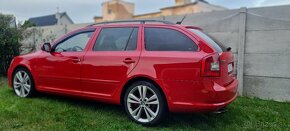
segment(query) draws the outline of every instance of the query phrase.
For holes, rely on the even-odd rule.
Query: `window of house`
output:
[[[111,14],[112,12],[112,10],[110,8],[108,11],[108,14]]]

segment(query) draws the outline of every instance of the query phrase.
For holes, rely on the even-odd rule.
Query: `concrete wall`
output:
[[[279,101],[290,101],[290,12],[290,5],[286,6],[267,7],[259,8],[252,8],[248,9],[244,8],[232,10],[205,13],[191,14],[187,16],[183,23],[185,25],[192,25],[202,27],[207,32],[214,36],[227,46],[230,46],[235,55],[235,62],[236,68],[235,72],[240,82],[239,85],[239,93],[244,96],[257,97],[264,99],[271,99]],[[43,39],[48,40],[52,40],[67,32],[77,28],[83,27],[87,24],[80,24],[82,25],[54,26],[34,29],[43,33],[28,38],[24,41],[24,45],[30,43],[38,44]],[[170,16],[166,17],[153,18],[163,20],[163,19],[174,22],[181,20],[183,16]]]

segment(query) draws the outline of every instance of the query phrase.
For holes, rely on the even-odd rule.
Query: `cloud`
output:
[[[101,16],[101,3],[109,0],[0,0],[0,12],[7,14],[12,14],[16,16],[17,20],[23,21],[29,19],[30,17],[34,17],[52,14],[56,12],[58,6],[61,13],[65,10],[75,23],[84,23],[93,22],[93,16]],[[157,0],[159,1],[153,0],[140,1],[134,0],[126,0],[130,2],[134,2],[136,7],[135,10],[135,14],[139,14],[151,12],[159,11],[160,8],[173,5],[175,1],[163,0]]]
[[[66,11],[75,23],[84,23],[93,22],[93,16],[101,16],[101,3],[108,0],[0,0],[0,12],[7,14],[12,14],[16,16],[17,20],[23,21],[29,19],[27,18],[52,14],[56,12],[56,8],[59,7],[61,12]],[[227,8],[231,9],[243,7],[254,7],[275,5],[290,4],[290,0],[206,0],[210,3],[227,7]],[[124,0],[135,3],[135,14],[141,14],[159,11],[160,8],[166,7],[174,5],[174,0]]]
[[[258,0],[259,2],[255,5],[256,7],[265,6],[272,6],[283,5],[287,5],[288,4],[289,6],[290,2],[289,0]]]
[[[60,12],[62,12],[66,11],[73,21],[80,23],[89,22],[93,22],[93,16],[102,14],[101,13],[101,3],[105,0],[87,0],[83,1],[77,0],[43,0],[45,1],[39,0],[0,0],[0,12],[7,14],[14,14],[18,20],[24,21],[31,17],[34,17],[46,15],[53,14],[56,12],[56,8],[58,7],[60,8]]]
[[[256,0],[255,5],[254,6],[258,7],[263,5],[267,0]]]

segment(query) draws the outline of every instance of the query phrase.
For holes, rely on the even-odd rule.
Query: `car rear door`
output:
[[[84,95],[95,97],[99,97],[103,98],[112,96],[115,92],[121,86],[123,82],[127,80],[129,74],[134,68],[137,65],[141,51],[141,44],[137,44],[141,42],[141,32],[138,26],[127,26],[123,27],[102,27],[99,32],[96,41],[91,45],[90,50],[86,53],[82,67],[82,72],[81,76]]]

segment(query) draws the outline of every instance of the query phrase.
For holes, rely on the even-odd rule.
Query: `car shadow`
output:
[[[218,126],[221,125],[227,125],[236,124],[235,121],[236,117],[240,117],[236,115],[241,113],[239,110],[229,107],[228,112],[222,113],[223,114],[207,113],[194,114],[190,113],[184,114],[171,113],[167,116],[165,118],[161,123],[155,126],[149,127],[155,129],[162,128],[173,128],[175,129],[194,128],[198,130],[213,129]],[[69,97],[50,94],[45,94],[41,93],[34,97],[40,99],[54,100],[55,101],[71,105],[71,106],[75,106],[85,108],[89,110],[95,111],[114,112],[114,114],[120,117],[122,117],[127,118],[125,112],[121,106],[108,104],[90,100],[80,99]],[[132,120],[131,122],[134,123]],[[130,122],[129,118],[128,119]]]

